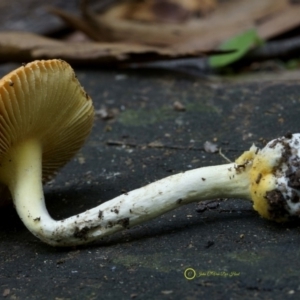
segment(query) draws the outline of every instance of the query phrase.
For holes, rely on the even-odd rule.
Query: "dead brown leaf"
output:
[[[128,18],[128,10],[132,11],[129,6],[132,5],[130,1],[126,1],[116,5],[101,14],[97,15],[84,5],[82,7],[82,18],[77,17],[60,10],[54,9],[51,11],[61,18],[71,26],[86,33],[91,38],[100,41],[120,42],[150,45],[160,47],[166,47],[178,51],[193,51],[199,49],[213,49],[223,41],[247,29],[261,26],[266,22],[272,21],[272,16],[286,9],[300,6],[290,4],[288,0],[254,0],[250,1],[246,0],[231,0],[219,4],[214,11],[201,18],[192,16],[183,22],[181,18],[174,16],[178,19],[178,23],[161,23],[156,21],[150,22],[143,22],[133,19]],[[300,23],[300,19],[296,17],[298,24]],[[187,10],[182,4],[182,10]],[[178,5],[178,1],[172,3]],[[296,24],[295,19],[291,23]],[[181,3],[188,3],[185,0]],[[148,13],[152,11],[148,9]]]
[[[275,14],[270,18],[266,20],[257,26],[257,30],[260,37],[266,39],[272,38],[285,32],[294,28],[300,24],[300,4],[296,5],[290,5],[286,7],[286,8]]]
[[[139,21],[145,22],[174,23],[178,23],[186,21],[193,16],[198,15],[205,15],[212,11],[216,6],[216,0],[159,0],[150,0],[140,1],[136,0],[128,3],[122,3],[120,6],[123,13],[120,17],[123,19]]]
[[[171,49],[147,46],[145,45],[137,45],[122,43],[96,43],[98,42],[73,43],[61,41],[40,36],[32,33],[24,32],[0,32],[0,62],[12,61],[25,62],[36,59],[43,59],[58,58],[63,59],[73,64],[81,64],[96,63],[104,65],[121,64],[119,63],[157,60],[162,59],[172,59],[178,57],[189,57],[198,56],[204,54],[209,54],[210,51],[185,53],[176,52]],[[211,53],[217,53],[220,51],[213,51]]]
[[[288,0],[233,0],[219,4],[215,7],[215,0],[187,0],[183,1],[175,0],[163,0],[159,3],[174,5],[184,11],[189,11],[189,17],[185,20],[175,13],[171,23],[166,22],[160,23],[159,18],[167,20],[167,15],[163,15],[162,6],[157,12],[152,6],[159,0],[144,0],[144,5],[152,5],[151,18],[142,20],[142,14],[138,9],[128,10],[131,1],[125,1],[113,6],[98,15],[92,11],[82,2],[82,17],[78,17],[63,11],[54,8],[50,10],[71,26],[86,34],[95,41],[81,42],[60,41],[24,32],[0,32],[0,62],[15,61],[24,62],[36,59],[61,58],[73,64],[84,64],[119,65],[124,66],[132,62],[147,62],[194,57],[227,52],[217,51],[211,51],[221,42],[246,29],[256,27],[260,36],[264,38],[268,38],[300,24],[300,4],[290,4]],[[205,16],[201,18],[195,16],[201,11]],[[199,6],[201,1],[203,7]]]

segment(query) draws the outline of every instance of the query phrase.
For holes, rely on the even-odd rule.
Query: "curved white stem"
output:
[[[14,174],[6,180],[12,194],[14,203],[18,213],[24,223],[31,232],[46,243],[56,246],[68,246],[84,244],[138,224],[156,217],[180,206],[191,202],[224,197],[251,199],[249,188],[250,184],[247,171],[238,169],[234,163],[223,165],[196,169],[173,175],[119,196],[96,207],[79,214],[60,221],[55,221],[49,215],[45,206],[41,177],[41,146],[36,141],[28,141],[15,149],[5,163],[5,167],[13,166]]]

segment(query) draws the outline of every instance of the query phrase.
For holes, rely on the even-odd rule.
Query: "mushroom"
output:
[[[65,62],[61,60],[50,60],[46,61],[37,61],[24,65],[5,76],[0,81],[0,187],[1,197],[0,204],[6,203],[8,199],[7,187],[13,199],[16,210],[27,227],[34,232],[39,219],[43,217],[44,223],[49,217],[47,212],[44,216],[41,211],[46,211],[42,188],[42,183],[55,174],[56,170],[63,166],[82,146],[93,125],[94,111],[91,99],[80,85],[72,68]],[[41,235],[43,230],[41,226],[37,235]]]
[[[124,194],[77,215],[61,220],[54,220],[47,211],[45,204],[42,185],[45,180],[68,161],[82,145],[92,127],[94,111],[91,101],[78,82],[71,67],[66,62],[59,60],[35,61],[10,73],[0,81],[0,168],[0,191],[5,191],[6,185],[11,193],[13,202],[20,217],[25,225],[36,237],[53,246],[68,246],[84,244],[152,219],[182,205],[203,200],[219,198],[240,198],[252,201],[254,208],[262,217],[279,222],[286,221],[291,216],[299,216],[300,210],[300,134],[289,134],[271,141],[261,150],[253,145],[250,150],[243,153],[234,163],[200,168],[173,175]]]

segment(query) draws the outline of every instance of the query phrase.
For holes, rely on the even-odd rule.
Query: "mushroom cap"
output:
[[[75,75],[74,71],[67,62],[58,59],[48,60],[34,61],[23,66],[9,73],[0,80],[0,162],[13,146],[28,139],[35,139],[41,142],[42,150],[42,169],[44,182],[60,168],[73,157],[76,152],[80,149],[91,130],[93,124],[94,114],[94,109],[91,99],[81,86]]]

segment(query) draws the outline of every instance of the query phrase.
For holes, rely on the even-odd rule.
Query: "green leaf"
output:
[[[262,44],[263,42],[257,33],[255,29],[250,29],[226,41],[220,46],[219,50],[236,50],[235,52],[227,54],[217,55],[211,56],[209,59],[209,65],[214,68],[218,68],[226,66],[238,60],[244,56],[253,46]]]

